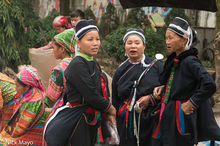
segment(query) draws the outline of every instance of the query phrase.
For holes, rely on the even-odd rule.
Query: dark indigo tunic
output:
[[[65,72],[66,83],[67,89],[67,101],[70,102],[74,102],[82,104],[82,103],[100,111],[104,111],[108,109],[110,105],[110,102],[104,99],[101,88],[101,82],[100,78],[101,70],[97,62],[95,61],[88,61],[82,57],[80,56],[76,56],[71,62],[67,68]]]
[[[220,131],[214,118],[214,114],[213,113],[210,105],[207,99],[212,96],[216,90],[216,86],[214,81],[210,75],[209,75],[195,55],[190,53],[191,52],[195,51],[195,49],[191,49],[175,58],[180,58],[180,62],[178,66],[175,71],[174,78],[172,83],[171,90],[168,103],[165,108],[162,116],[161,125],[161,132],[160,145],[167,146],[183,146],[185,145],[192,146],[199,141],[210,140],[220,140]],[[189,115],[184,115],[185,125],[185,132],[183,135],[179,134],[177,130],[176,119],[176,100],[181,101],[185,101],[190,100],[194,106],[198,108],[193,114]],[[168,60],[165,64],[165,71],[166,65],[170,63],[172,59],[168,58]],[[165,77],[165,82],[167,79]],[[164,81],[163,79],[160,81]]]
[[[139,80],[138,79],[141,74],[146,68],[145,66],[144,68],[142,63],[135,64],[131,64],[128,60],[119,66],[115,73],[113,77],[112,86],[112,103],[116,108],[118,112],[119,108],[119,107],[123,105],[125,100],[129,98],[131,95],[132,89],[134,82],[134,81]],[[160,85],[159,78],[160,73],[162,72],[163,66],[161,62],[157,61],[151,69],[145,74],[141,80],[139,85],[137,88],[137,101],[141,96],[151,95],[153,92],[154,87],[156,87]],[[142,111],[141,117],[140,132],[140,146],[149,146],[151,142],[152,129],[154,122],[150,115],[153,108],[153,107],[152,103],[146,110]],[[119,130],[120,140],[120,145],[132,146],[136,146],[136,139],[133,134],[133,130],[129,131],[134,128],[133,127],[129,130],[125,128],[125,118],[123,117],[117,116],[118,132]],[[146,65],[147,64],[151,64],[154,59],[149,57],[146,57],[144,61]]]
[[[51,120],[47,127],[46,134],[45,138],[48,146],[67,146],[71,145],[80,146],[93,146],[96,142],[97,134],[97,130],[100,124],[103,126],[106,126],[104,119],[103,121],[101,117],[97,119],[99,120],[92,125],[88,123],[94,119],[94,114],[87,113],[85,110],[89,108],[95,109],[102,113],[108,110],[111,105],[110,101],[104,98],[102,92],[100,74],[101,76],[101,70],[97,62],[93,60],[89,61],[82,56],[76,56],[70,63],[65,72],[67,91],[66,96],[63,101],[71,103],[77,103],[81,106],[68,107],[64,106],[57,109],[56,111],[60,110],[54,119]],[[109,137],[109,134],[105,127],[102,127],[103,138]]]

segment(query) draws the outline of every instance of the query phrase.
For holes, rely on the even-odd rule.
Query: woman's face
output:
[[[51,42],[53,43],[51,44],[53,48],[53,53],[55,58],[58,59],[62,59],[63,49],[63,48],[56,45],[55,42]]]
[[[20,96],[26,93],[30,88],[30,86],[26,85],[28,86],[24,86],[21,84],[16,80],[15,82],[17,94],[18,93]]]
[[[135,35],[132,35],[128,37],[125,43],[125,46],[124,46],[126,53],[132,61],[133,60],[137,60],[141,59],[145,49],[145,45],[140,37]]]
[[[58,34],[66,30],[66,28],[61,26],[57,26],[56,28],[55,26],[55,29]]]
[[[94,30],[95,31],[91,31],[89,32],[84,36],[83,37],[81,40],[77,40],[77,45],[79,48],[79,52],[80,52],[89,56],[93,56],[97,54],[100,46],[101,44],[99,34],[98,32]]]
[[[186,48],[185,47],[186,41],[187,39],[183,37],[178,36],[177,34],[169,30],[167,30],[166,33],[166,43],[168,51],[168,52],[173,53],[173,52],[177,53],[177,55],[184,51],[185,51]]]

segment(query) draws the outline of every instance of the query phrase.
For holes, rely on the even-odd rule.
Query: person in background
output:
[[[92,20],[82,20],[77,23],[76,28],[76,33],[77,45],[79,48],[79,52],[76,56],[71,62],[65,71],[66,84],[67,88],[67,102],[65,106],[58,108],[51,119],[48,120],[47,127],[45,128],[44,137],[48,146],[74,145],[79,146],[92,146],[95,144],[97,136],[97,130],[100,125],[100,121],[105,119],[109,120],[112,124],[116,124],[115,117],[116,111],[110,102],[110,101],[106,95],[106,85],[101,75],[101,69],[98,64],[93,58],[98,52],[99,48],[101,44],[97,26],[96,26]]]
[[[72,29],[68,29],[61,33],[56,35],[53,40],[52,43],[53,50],[54,56],[56,59],[60,59],[61,61],[58,65],[53,68],[49,81],[49,83],[48,87],[46,91],[46,96],[54,102],[56,102],[55,105],[56,106],[61,106],[63,103],[63,97],[65,96],[66,90],[66,81],[64,76],[64,72],[68,66],[72,59],[75,55],[74,53],[75,39],[74,40],[75,35],[75,31]]]
[[[83,19],[85,19],[85,15],[84,12],[79,9],[78,9],[74,11],[70,14],[71,24],[74,30],[75,30],[75,25],[76,27],[77,22]]]
[[[68,19],[64,16],[57,16],[54,20],[52,24],[53,24],[53,26],[56,30],[57,33],[60,33],[66,30],[66,29],[70,29]]]
[[[177,16],[168,27],[166,33],[166,43],[168,52],[172,53],[168,57],[165,63],[164,70],[160,77],[161,86],[154,88],[154,96],[157,98],[161,98],[161,106],[158,118],[159,121],[152,136],[158,141],[153,145],[158,146],[193,146],[200,141],[213,140],[220,140],[220,130],[216,122],[208,99],[215,93],[216,89],[215,82],[199,61],[198,56],[198,50],[191,45],[197,40],[196,32],[190,27],[187,21]]]
[[[53,22],[52,24],[58,34],[64,31],[65,31],[65,30],[70,28],[68,21],[68,19],[64,16],[57,16],[53,21]],[[38,49],[43,50],[47,50],[52,48],[52,42],[50,41],[47,45],[39,48],[35,48]]]
[[[21,146],[25,144],[22,142],[26,142],[32,143],[29,145],[42,145],[42,138],[43,130],[46,118],[48,117],[49,113],[45,112],[45,107],[48,107],[47,100],[47,98],[44,98],[44,87],[42,83],[41,79],[36,68],[35,68],[31,66],[24,66],[21,70],[17,75],[16,83],[16,88],[17,92],[20,96],[21,100],[20,101],[16,103],[16,107],[15,112],[2,133],[1,132],[0,138],[1,142],[6,143],[8,143],[5,145],[12,146],[12,145]]]
[[[71,24],[74,30],[75,30],[75,25],[76,27],[77,22],[83,19],[85,19],[85,15],[84,12],[79,9],[78,9],[74,11],[70,14],[71,19],[70,17],[71,21]],[[79,50],[76,44],[75,46],[75,54],[77,54]]]
[[[112,103],[115,107],[117,111],[117,127],[119,132],[120,140],[120,146],[151,146],[152,138],[152,132],[155,121],[151,116],[151,113],[153,109],[159,102],[155,100],[155,98],[153,95],[153,88],[160,85],[159,76],[162,71],[163,67],[162,63],[156,59],[151,57],[145,56],[144,51],[146,47],[146,42],[143,30],[141,29],[131,28],[133,29],[128,29],[123,39],[124,46],[128,59],[119,66],[115,72],[113,77],[112,86]],[[137,107],[136,111],[134,107]]]
[[[4,73],[1,72],[3,72],[4,60],[0,58],[0,120],[0,132],[4,128],[10,119],[12,117],[15,106],[15,102],[20,99],[18,98],[17,97],[16,87],[15,84],[15,80],[11,78]]]

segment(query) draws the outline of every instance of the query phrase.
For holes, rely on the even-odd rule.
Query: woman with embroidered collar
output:
[[[145,37],[142,29],[133,29],[128,29],[123,39],[125,51],[128,57],[128,59],[120,65],[114,74],[112,84],[112,104],[116,107],[117,113],[117,125],[120,137],[120,146],[150,146],[152,137],[152,131],[154,120],[150,116],[153,107],[158,103],[152,95],[154,87],[155,87],[160,85],[159,76],[162,71],[163,66],[161,62],[153,58],[144,55],[144,51],[146,47],[145,42]],[[137,107],[137,104],[139,104],[139,110],[135,111],[134,106]],[[136,118],[136,120],[133,119]]]
[[[208,102],[208,98],[216,92],[216,86],[214,81],[201,64],[197,56],[198,52],[197,49],[192,47],[192,44],[196,42],[196,33],[189,25],[187,21],[177,16],[168,27],[166,33],[166,42],[168,50],[171,54],[167,59],[165,64],[163,73],[161,74],[160,79],[162,86],[154,88],[154,96],[158,98],[162,98],[161,104],[161,108],[159,117],[159,121],[153,134],[154,139],[158,139],[157,144],[161,146],[192,146],[203,140],[220,140],[220,131],[214,118],[212,110]]]
[[[5,128],[4,129],[0,136],[0,139],[5,145],[10,146],[12,145],[21,146],[28,143],[31,145],[40,145],[42,144],[43,132],[44,124],[49,114],[43,111],[45,111],[45,107],[48,107],[47,98],[44,98],[44,87],[41,79],[36,68],[35,68],[31,66],[24,66],[21,70],[17,75],[16,84],[16,88],[17,92],[20,96],[21,100],[16,103],[16,105],[13,116],[12,117]]]
[[[66,84],[67,88],[67,102],[65,106],[58,108],[47,124],[45,131],[45,139],[48,146],[72,145],[83,146],[91,146],[95,144],[97,136],[97,130],[99,126],[102,119],[108,119],[112,124],[116,124],[115,122],[116,110],[111,104],[107,96],[106,91],[106,84],[104,80],[101,75],[101,70],[98,64],[93,58],[98,52],[100,45],[100,39],[97,26],[96,27],[93,20],[80,20],[76,25],[76,41],[79,51],[75,58],[71,62],[65,71]],[[108,136],[108,132],[106,135],[102,135],[103,137]],[[103,129],[107,129],[104,126]]]

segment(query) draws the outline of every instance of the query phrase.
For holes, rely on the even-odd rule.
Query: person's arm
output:
[[[216,86],[214,81],[208,73],[201,64],[198,59],[194,58],[193,57],[192,62],[187,63],[189,71],[192,73],[193,77],[194,78],[195,78],[200,85],[198,87],[194,92],[194,93],[187,102],[186,102],[182,104],[182,108],[185,114],[190,114],[196,109],[199,107],[200,103],[206,100],[214,94],[216,90]]]
[[[35,119],[38,113],[40,112],[42,104],[42,103],[41,99],[40,101],[34,102],[29,102],[23,103],[21,108],[20,109],[20,114],[18,118],[19,118],[17,122],[15,123],[15,127],[13,129],[11,136],[15,138],[16,137],[18,137],[22,135],[27,131],[28,131],[28,129],[32,123]]]
[[[35,49],[44,50],[52,49],[52,42],[51,40],[48,44],[39,48],[35,48]]]
[[[86,104],[93,108],[103,112],[107,112],[109,109],[111,105],[110,101],[105,100],[105,99],[101,94],[94,83],[89,72],[89,70],[88,65],[83,62],[84,61],[78,61],[80,62],[76,62],[70,63],[70,64],[65,72],[66,72],[65,75],[67,81],[77,89],[83,98]]]
[[[193,95],[190,99],[190,100],[194,106],[198,107],[200,103],[209,98],[215,93],[216,89],[216,85],[214,81],[207,71],[205,69],[201,64],[198,59],[194,58],[192,63],[189,63],[189,71],[191,71],[193,75],[193,76],[196,80],[200,82],[200,87],[195,90]]]
[[[163,75],[163,70],[165,66],[163,66],[163,64],[159,61],[157,62],[158,68],[158,73],[159,81],[161,85],[154,88],[152,96],[156,99],[159,100],[161,99],[161,94],[165,86],[165,82],[164,79],[161,78],[163,78],[162,73]]]
[[[55,102],[55,101],[59,100],[58,99],[61,95],[63,91],[63,76],[61,72],[62,71],[57,70],[53,70],[50,77],[48,87],[46,91],[46,96],[50,99]]]
[[[118,97],[118,92],[117,87],[118,89],[117,85],[118,79],[118,72],[116,71],[113,77],[112,82],[112,103],[113,105],[116,109],[118,112],[121,103],[122,101],[120,97]]]
[[[161,98],[160,95],[163,89],[163,86],[157,86],[159,87],[155,87],[152,93],[153,94],[150,94],[140,97],[138,101],[136,101],[140,103],[139,104],[140,108],[145,109],[146,109],[149,104],[151,104],[153,106],[157,105],[160,101]],[[154,74],[154,76],[155,74],[158,78],[159,79],[154,81],[160,83],[159,78],[159,77],[163,70],[163,64],[159,61],[157,61],[153,67],[155,67],[156,70]],[[155,93],[158,96],[154,96]],[[148,78],[150,78],[149,76]],[[159,90],[161,91],[158,91]]]

